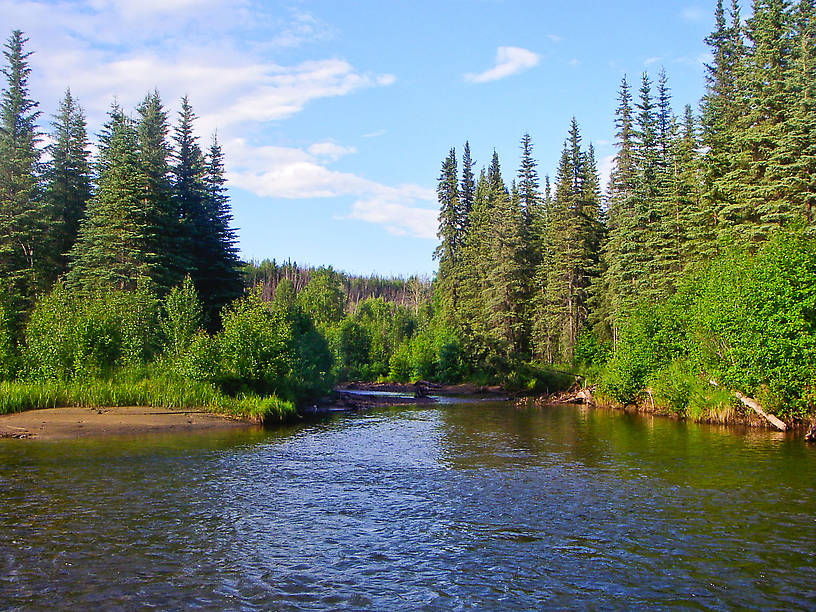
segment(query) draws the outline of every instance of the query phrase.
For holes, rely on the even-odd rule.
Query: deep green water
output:
[[[392,408],[271,431],[60,442],[0,440],[0,608],[319,609],[494,609],[575,608],[816,609],[816,447],[769,432],[730,430],[612,412],[563,407],[517,411],[507,404],[453,404],[428,408]]]

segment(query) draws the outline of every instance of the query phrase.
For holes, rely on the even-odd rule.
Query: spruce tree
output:
[[[223,154],[216,135],[213,135],[212,142],[206,158],[204,179],[207,190],[208,215],[209,219],[205,267],[207,272],[201,279],[203,290],[207,291],[209,306],[212,310],[211,317],[215,317],[222,307],[239,297],[244,290],[240,272],[240,260],[238,256],[238,242],[236,230],[232,226],[233,219],[229,197],[227,193]]]
[[[580,131],[577,122],[573,117],[558,168],[555,193],[547,225],[547,250],[543,266],[546,273],[546,307],[545,314],[546,334],[536,333],[537,351],[556,361],[570,362],[578,335],[589,315],[590,291],[598,271],[597,267],[600,233],[598,218],[600,209],[598,180],[592,157],[582,151]]]
[[[68,281],[73,286],[89,289],[104,287],[125,290],[135,290],[143,278],[153,279],[157,256],[153,249],[153,223],[144,201],[144,177],[139,156],[138,137],[134,122],[115,104],[100,138],[100,156],[97,164],[98,184],[96,192],[89,202],[85,216],[80,225],[78,239],[71,251]]]
[[[525,224],[527,228],[532,227],[533,221],[537,213],[537,209],[541,202],[541,196],[539,190],[539,185],[538,176],[536,168],[537,164],[532,155],[532,142],[529,133],[525,133],[521,141],[521,146],[522,152],[520,166],[518,174],[518,186],[520,201],[524,215]]]
[[[474,205],[475,191],[475,178],[473,172],[473,167],[475,163],[471,157],[469,142],[465,141],[462,162],[462,174],[460,188],[459,200],[461,209],[459,215],[463,223],[462,230],[463,237],[467,232],[467,228],[470,214]]]
[[[194,131],[194,122],[196,117],[186,95],[181,100],[178,123],[174,130],[175,147],[171,171],[176,208],[180,219],[180,235],[178,243],[186,259],[186,268],[201,296],[208,314],[212,312],[213,306],[202,287],[206,282],[206,269],[208,242],[207,236],[210,231],[207,210],[207,187],[205,181],[205,160]],[[217,326],[217,322],[210,318],[207,325]]]
[[[173,196],[169,176],[169,158],[171,151],[167,139],[169,128],[165,111],[158,92],[149,92],[137,108],[138,118],[136,125],[139,155],[139,164],[142,181],[142,204],[148,224],[149,250],[157,255],[152,275],[157,289],[162,295],[181,282],[187,270],[184,253],[179,252],[179,215]]]
[[[76,241],[81,220],[91,195],[91,179],[89,143],[87,137],[85,116],[82,109],[68,89],[61,103],[53,122],[52,143],[46,148],[51,158],[45,169],[45,191],[47,200],[53,216],[51,235],[53,254],[55,261],[55,273],[62,274],[68,270],[68,254]]]
[[[704,206],[713,212],[715,223],[720,224],[720,212],[731,205],[734,197],[727,183],[722,178],[732,169],[736,124],[746,107],[737,87],[738,74],[741,69],[744,53],[739,7],[736,1],[732,1],[730,23],[726,18],[722,0],[717,0],[715,11],[715,29],[705,40],[711,50],[713,61],[706,66],[706,91],[701,102],[701,143],[707,150],[703,166],[703,190]]]
[[[510,194],[501,190],[491,192],[493,213],[489,229],[488,245],[491,255],[482,297],[483,302],[488,343],[494,354],[506,362],[512,362],[524,357],[527,343],[526,322],[524,315],[524,298],[526,290],[525,246],[523,239],[524,220],[517,190]]]
[[[788,112],[785,121],[781,146],[781,154],[787,163],[786,176],[793,208],[802,216],[811,233],[816,233],[816,7],[812,0],[800,0],[792,11],[791,20],[792,33],[791,56],[786,77],[786,92]]]
[[[607,324],[611,330],[615,343],[621,318],[634,302],[637,293],[635,272],[641,248],[638,239],[635,192],[638,184],[636,160],[636,145],[631,92],[625,76],[620,85],[619,104],[616,110],[616,152],[610,177],[607,222],[608,237],[604,250],[606,278],[603,285],[609,295],[606,299],[610,306]]]
[[[50,215],[39,188],[40,158],[37,146],[39,135],[36,123],[39,116],[38,103],[29,97],[28,80],[31,71],[27,62],[32,52],[23,51],[28,40],[20,30],[14,30],[5,46],[4,54],[7,64],[2,70],[7,79],[7,84],[0,94],[0,272],[5,280],[12,285],[11,292],[30,299],[37,290],[46,285],[48,252],[45,233],[45,223]]]
[[[439,260],[439,270],[437,280],[442,301],[448,316],[452,319],[458,304],[458,291],[456,275],[459,254],[461,221],[460,216],[461,208],[458,185],[457,164],[455,149],[452,148],[443,163],[437,186],[437,195],[440,208],[438,228],[438,235],[440,242],[434,253],[434,257]]]
[[[790,191],[785,182],[786,169],[782,141],[789,101],[786,96],[786,77],[791,54],[786,0],[762,0],[754,3],[754,14],[748,19],[745,33],[748,41],[745,57],[737,74],[737,87],[745,105],[735,122],[735,150],[732,154],[728,172],[721,181],[730,196],[719,214],[724,239],[752,246],[769,238],[773,232],[795,220],[798,211],[794,211],[790,199]]]

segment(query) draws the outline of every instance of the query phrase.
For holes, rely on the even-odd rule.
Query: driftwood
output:
[[[814,423],[811,427],[809,431],[805,436],[805,440],[809,442],[816,442],[816,423]]]
[[[786,431],[788,426],[774,415],[765,412],[755,399],[748,397],[735,390],[734,394],[743,404],[751,408],[759,415],[767,420],[772,425],[780,431]]]
[[[787,425],[775,416],[764,411],[758,402],[754,399],[744,395],[738,391],[734,391],[733,394],[738,399],[746,406],[752,409],[757,414],[766,420],[770,424],[777,429],[781,431],[787,431]],[[711,379],[708,382],[714,386],[719,386],[715,380]]]

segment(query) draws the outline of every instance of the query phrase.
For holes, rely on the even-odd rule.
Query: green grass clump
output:
[[[292,402],[282,400],[273,395],[264,396],[248,393],[240,394],[234,397],[224,394],[212,383],[172,378],[144,378],[135,380],[124,375],[121,379],[98,379],[64,382],[52,380],[30,382],[24,381],[0,381],[0,414],[5,414],[37,409],[75,406],[82,407],[146,406],[176,409],[202,409],[217,414],[264,423],[283,421],[295,415],[295,409]]]

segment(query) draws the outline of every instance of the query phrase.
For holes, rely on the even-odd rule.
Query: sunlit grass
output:
[[[6,381],[0,382],[0,414],[4,414],[36,409],[63,407],[100,407],[139,406],[162,407],[172,409],[202,409],[217,414],[267,423],[285,420],[295,414],[294,405],[275,396],[260,396],[252,394],[240,394],[234,398],[225,394],[212,384],[204,382],[167,378],[131,380],[126,377],[122,379],[92,380],[79,382],[45,381],[40,382]]]

